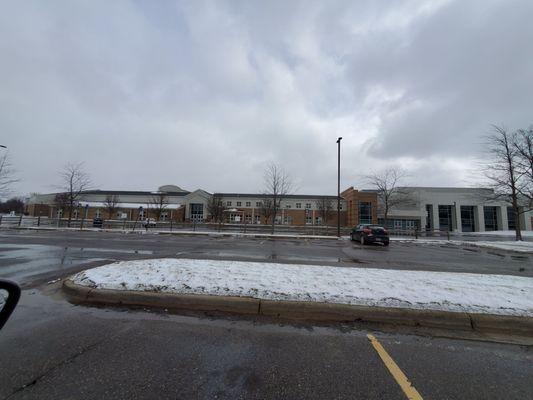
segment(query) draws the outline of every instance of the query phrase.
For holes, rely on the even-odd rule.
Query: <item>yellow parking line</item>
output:
[[[389,355],[380,343],[372,334],[367,334],[368,338],[385,365],[401,388],[406,395],[408,399],[413,400],[423,400],[421,396],[397,365],[394,361]]]

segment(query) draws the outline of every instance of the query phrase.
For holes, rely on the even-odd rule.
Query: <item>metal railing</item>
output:
[[[269,234],[273,231],[271,225],[260,224],[232,223],[186,222],[164,221],[157,221],[147,224],[142,220],[102,220],[101,224],[94,225],[93,219],[72,218],[69,223],[68,218],[53,218],[41,216],[7,215],[0,215],[0,227],[7,228],[14,228],[18,227],[50,229],[59,228],[67,228],[83,230],[93,230],[144,231],[172,232],[177,231],[222,232]],[[291,225],[281,225],[275,224],[275,234],[319,235],[324,236],[337,236],[336,226],[310,225],[299,226]],[[351,228],[343,227],[340,235],[349,235]]]

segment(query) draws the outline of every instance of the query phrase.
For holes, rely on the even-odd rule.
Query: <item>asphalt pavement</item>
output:
[[[273,320],[201,314],[171,315],[163,311],[96,308],[70,305],[63,297],[58,279],[88,266],[116,260],[150,257],[181,257],[274,260],[278,262],[314,263],[350,267],[376,267],[494,273],[531,276],[531,259],[505,252],[470,251],[459,248],[416,246],[392,243],[388,248],[354,244],[344,241],[260,240],[232,238],[173,237],[157,235],[128,235],[113,233],[0,231],[0,277],[18,280],[25,288],[19,306],[0,334],[0,399],[144,399],[407,399],[395,376],[366,337],[372,333],[423,399],[533,399],[533,357],[531,347],[471,340],[440,338],[431,333],[403,331],[353,324],[333,325],[291,324]]]

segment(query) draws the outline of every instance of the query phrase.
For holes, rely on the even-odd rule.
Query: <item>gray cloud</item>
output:
[[[500,1],[380,2],[369,1],[353,2],[127,2],[6,2],[0,15],[0,130],[21,178],[19,192],[49,191],[57,181],[57,172],[65,162],[82,159],[99,188],[150,189],[169,182],[192,190],[199,187],[214,191],[261,191],[264,165],[270,161],[281,163],[292,175],[301,192],[335,193],[336,187],[336,136],[343,136],[343,186],[361,185],[360,173],[389,164],[400,164],[411,171],[413,183],[431,185],[464,185],[481,137],[492,123],[504,122],[511,127],[528,126],[532,121],[528,99],[533,88],[532,30],[528,21],[533,5],[526,1]]]

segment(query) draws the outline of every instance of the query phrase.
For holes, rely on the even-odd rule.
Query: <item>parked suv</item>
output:
[[[369,224],[360,224],[352,229],[350,236],[351,241],[358,241],[362,244],[377,243],[381,243],[385,246],[389,246],[389,235],[387,230],[381,226]]]

